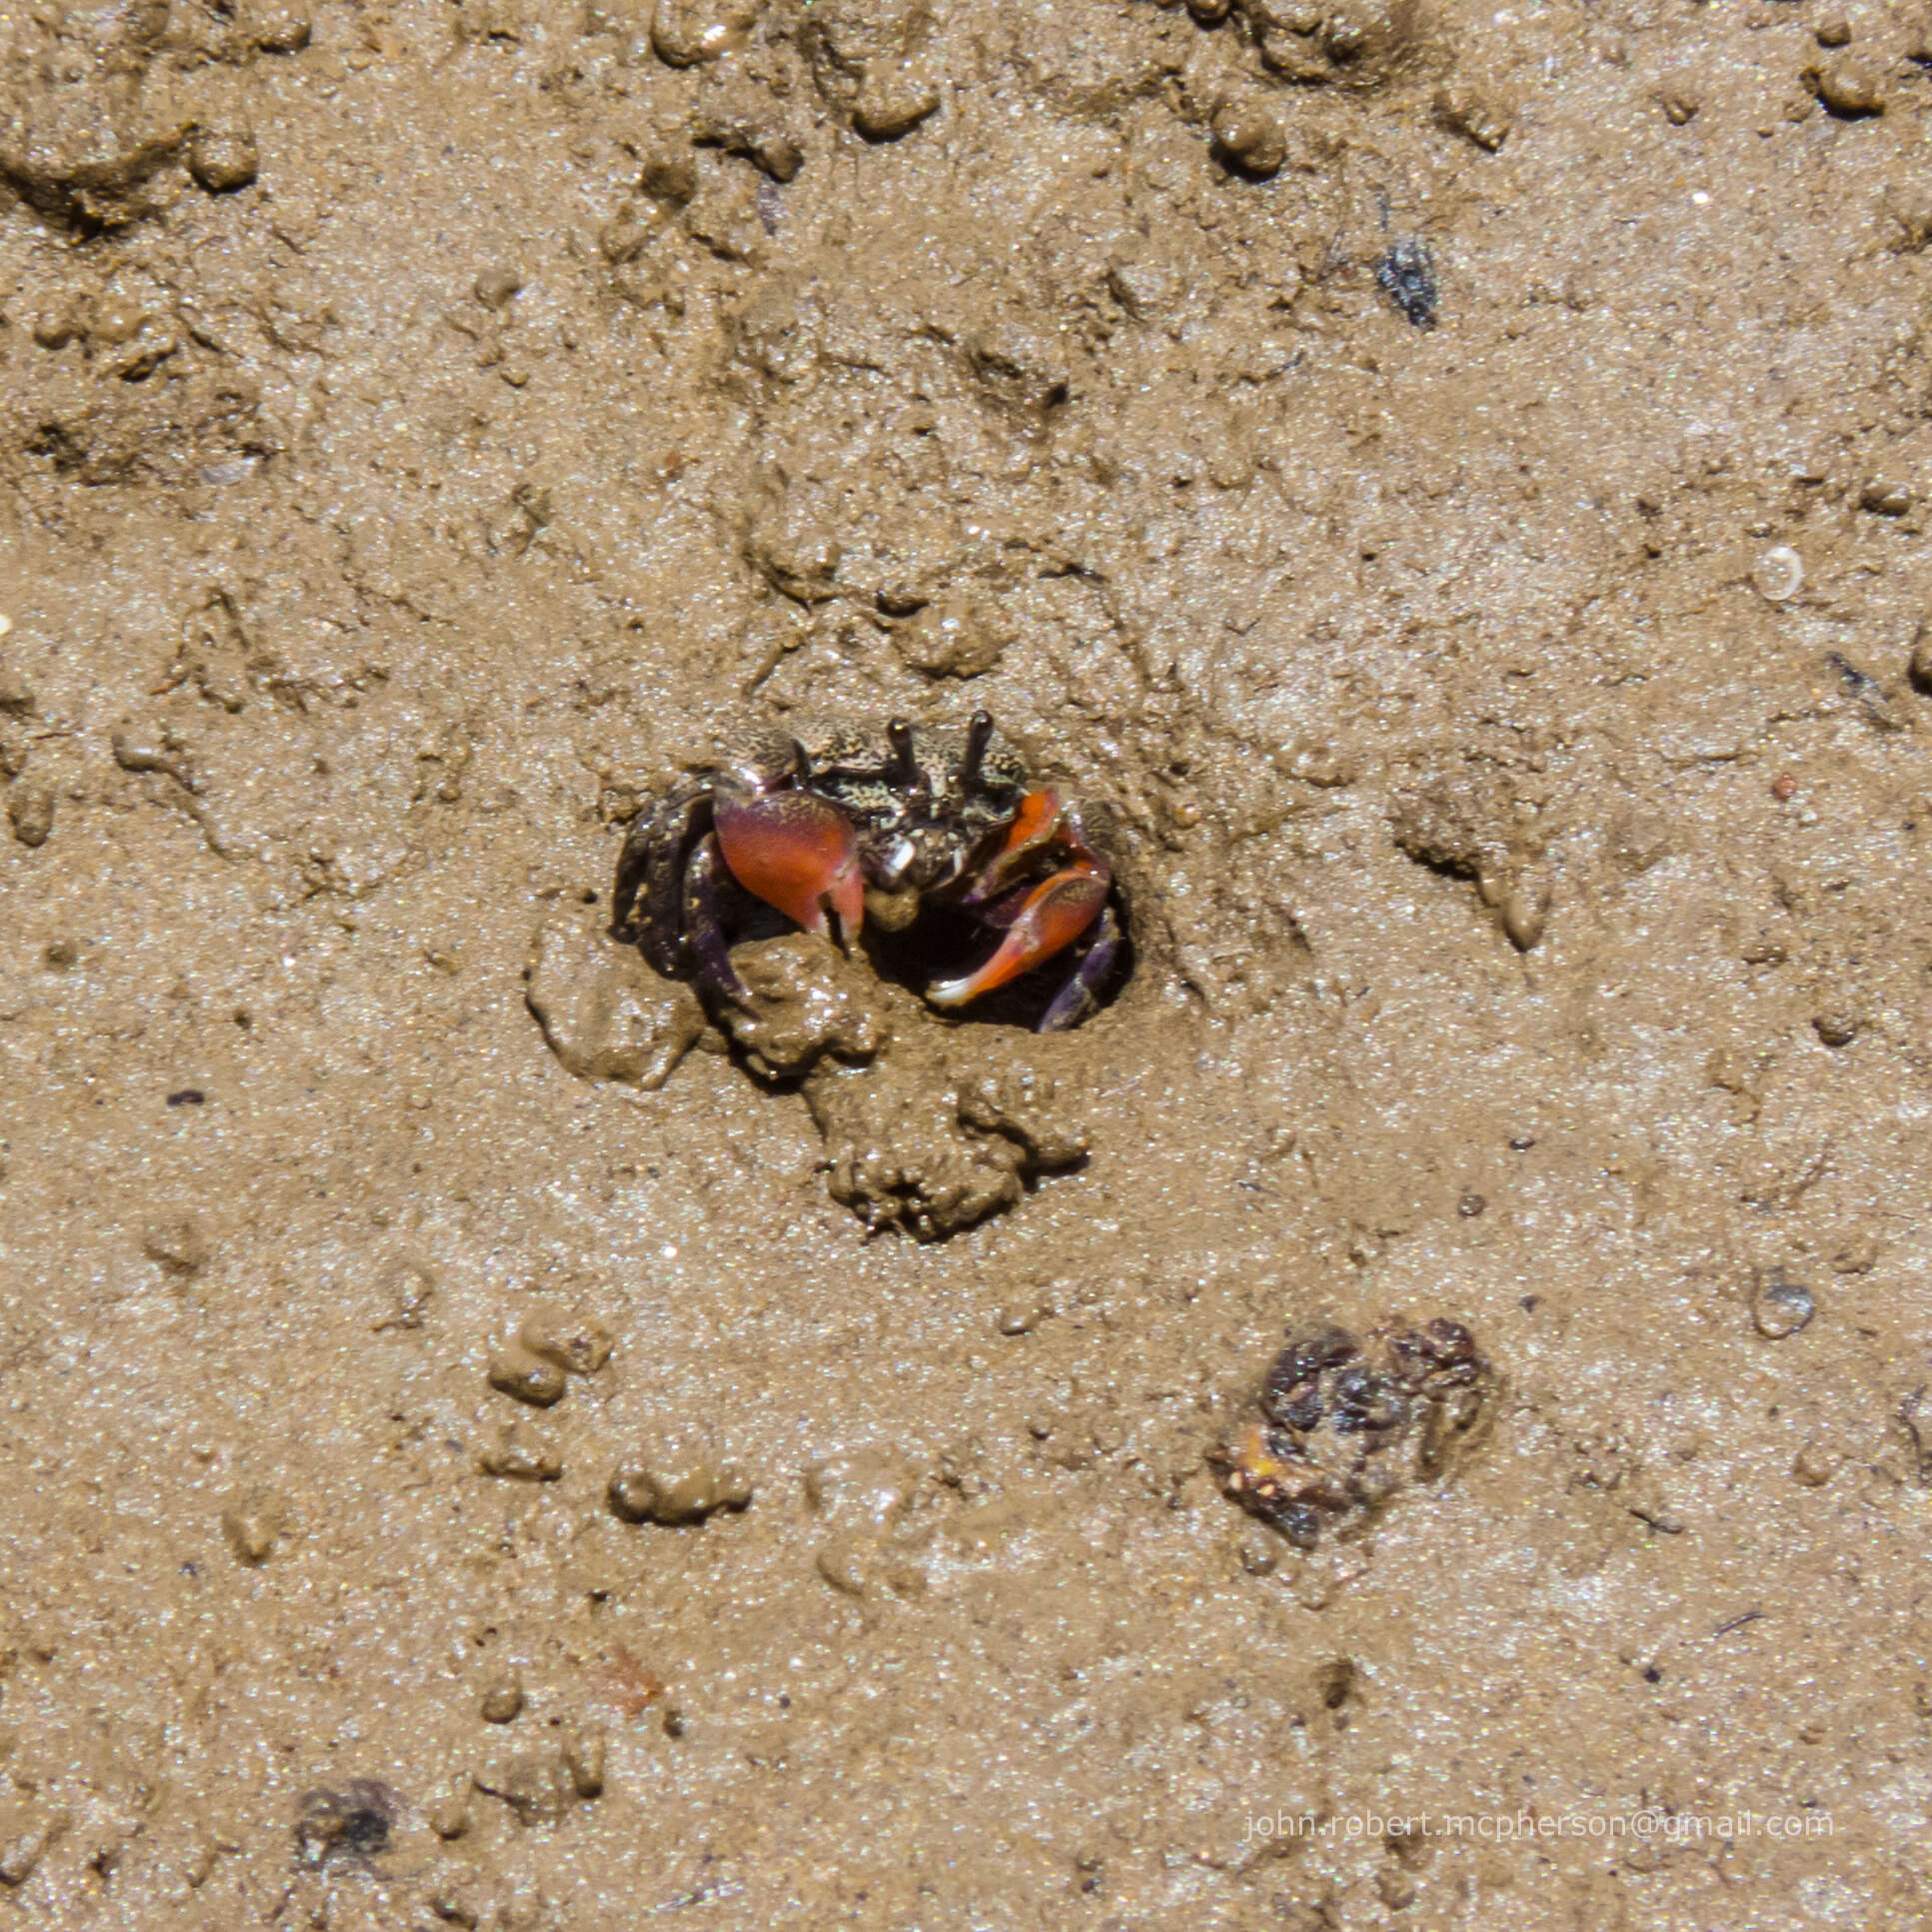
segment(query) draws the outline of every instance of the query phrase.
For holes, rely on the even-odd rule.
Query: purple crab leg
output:
[[[1070,1029],[1085,1016],[1118,956],[1122,936],[1111,906],[1102,911],[1093,939],[1074,969],[1037,1023],[1036,1031],[1049,1032]]]
[[[693,850],[684,875],[683,909],[686,938],[695,959],[701,982],[741,1006],[750,1004],[750,993],[733,966],[720,922],[717,904],[717,879],[722,863],[715,835],[708,831]]]

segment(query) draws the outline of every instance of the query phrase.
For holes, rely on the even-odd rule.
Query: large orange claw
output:
[[[959,979],[935,983],[927,989],[927,998],[940,1006],[958,1006],[999,986],[1062,951],[1086,931],[1106,905],[1109,874],[1087,863],[1056,873],[1031,891],[990,959],[973,972]]]
[[[838,917],[841,941],[849,944],[857,937],[864,915],[864,884],[854,829],[844,814],[831,803],[806,791],[784,791],[761,796],[733,797],[721,793],[714,799],[714,821],[720,849],[731,874],[747,890],[806,929],[823,935],[829,932],[827,907]]]

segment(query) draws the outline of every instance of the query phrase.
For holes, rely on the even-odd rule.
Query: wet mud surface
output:
[[[0,1904],[24,1926],[572,1928],[627,1924],[1175,1928],[1916,1927],[1927,1919],[1932,1100],[1928,572],[1932,46],[1909,11],[1796,0],[1496,10],[1375,0],[59,0],[0,20]],[[609,936],[615,862],[638,814],[757,735],[808,717],[958,730],[983,704],[1031,768],[1108,816],[1132,923],[1132,979],[1068,1034],[960,1022],[817,938],[752,938],[730,1023]]]

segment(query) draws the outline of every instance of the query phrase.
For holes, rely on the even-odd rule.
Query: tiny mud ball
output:
[[[1026,1009],[1038,1031],[1064,1030],[1082,1021],[1125,968],[1118,891],[1111,868],[1090,841],[1079,811],[1047,786],[1033,786],[1019,761],[992,746],[993,721],[978,710],[949,757],[922,759],[909,723],[893,720],[884,746],[844,732],[811,749],[795,737],[756,747],[730,768],[703,771],[640,817],[622,849],[615,882],[613,931],[667,975],[692,977],[708,998],[746,1006],[751,998],[731,961],[730,945],[773,928],[772,913],[850,949],[865,940],[877,956],[915,978],[932,966],[961,968],[922,985],[928,1002],[955,1010],[1022,980],[1044,994]]]

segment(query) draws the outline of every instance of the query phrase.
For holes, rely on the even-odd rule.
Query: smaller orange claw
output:
[[[857,936],[864,916],[864,885],[854,828],[837,806],[808,792],[788,791],[739,799],[720,794],[714,802],[714,822],[720,849],[732,876],[751,893],[811,932],[829,934],[827,907],[838,916],[841,940],[849,944]]]
[[[1058,953],[1079,938],[1096,919],[1106,904],[1110,876],[1104,870],[1085,864],[1056,873],[1031,891],[991,958],[968,976],[928,986],[926,997],[940,1006],[959,1006],[1001,985]]]
[[[996,897],[1028,856],[1054,834],[1061,822],[1058,798],[1051,788],[1040,788],[1024,794],[995,850],[985,859],[967,903],[979,903]]]

